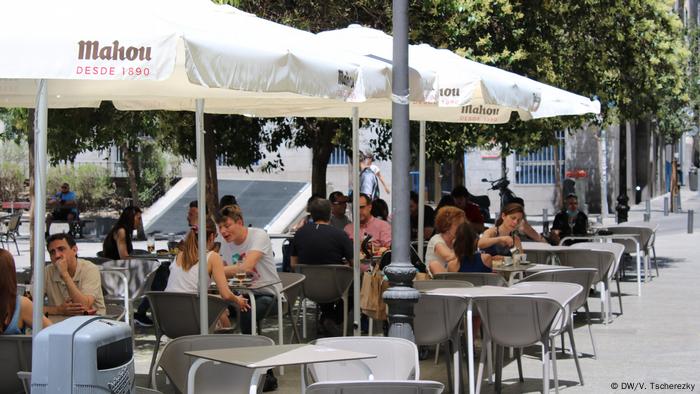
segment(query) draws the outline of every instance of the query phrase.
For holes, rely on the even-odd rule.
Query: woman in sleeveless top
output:
[[[457,229],[461,224],[465,223],[466,219],[464,211],[456,207],[451,206],[447,206],[440,209],[437,214],[435,220],[435,228],[436,234],[430,240],[426,249],[426,255],[425,259],[429,273],[432,274],[443,272],[456,272],[459,268],[459,261],[453,250],[453,245]]]
[[[125,259],[133,253],[132,238],[133,230],[138,227],[141,220],[141,208],[131,206],[124,208],[117,222],[112,228],[106,237],[103,243],[103,251],[104,257],[115,260],[121,259]]]
[[[455,239],[454,248],[455,253],[460,261],[459,272],[484,272],[488,273],[492,272],[492,256],[488,254],[479,252],[477,246],[478,240],[478,236],[471,225],[464,223],[457,230],[457,234]]]
[[[514,247],[522,252],[522,247],[520,239],[514,233],[522,221],[524,216],[524,210],[521,204],[512,203],[504,206],[494,227],[487,229],[482,235],[478,243],[478,247],[484,252],[493,256],[511,256],[511,249]]]
[[[199,271],[198,264],[199,260],[198,253],[198,231],[195,225],[187,235],[182,248],[176,257],[175,263],[170,265],[170,274],[165,291],[194,293],[198,292]],[[206,228],[207,250],[207,270],[209,278],[213,279],[222,298],[235,303],[243,311],[249,310],[248,300],[231,292],[225,275],[223,262],[219,254],[213,250],[217,233],[216,226],[212,220],[208,218]],[[226,327],[231,326],[227,318],[222,318],[221,324]]]
[[[17,287],[15,265],[12,255],[4,249],[0,249],[0,335],[24,334],[25,329],[32,326],[33,312],[32,301],[17,292]],[[46,317],[42,317],[43,328],[52,324]]]

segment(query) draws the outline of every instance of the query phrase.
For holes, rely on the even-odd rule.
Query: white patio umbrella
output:
[[[0,52],[4,54],[0,67],[0,107],[36,107],[35,227],[34,294],[43,294],[44,224],[46,189],[46,131],[47,109],[96,106],[103,100],[113,100],[118,108],[196,110],[199,200],[204,200],[203,112],[207,109],[203,101],[210,98],[221,105],[217,111],[235,113],[235,103],[286,100],[307,96],[318,97],[318,102],[329,101],[350,111],[350,104],[372,98],[388,98],[390,94],[390,68],[383,62],[315,46],[312,34],[260,19],[229,7],[215,6],[207,1],[146,1],[127,0],[118,2],[77,0],[67,3],[39,0],[31,2],[14,1],[0,6],[4,20],[0,27]],[[206,329],[206,265],[200,264],[201,315],[200,324],[203,333]],[[40,329],[43,298],[36,296],[34,302],[35,335]],[[200,261],[205,261],[204,232],[199,232]],[[203,209],[199,218],[200,226],[204,226],[205,218]]]

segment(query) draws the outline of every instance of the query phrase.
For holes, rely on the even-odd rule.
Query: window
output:
[[[515,184],[554,184],[555,178],[555,174],[554,149],[558,149],[559,155],[559,169],[561,179],[564,179],[565,146],[564,143],[564,132],[558,132],[557,135],[559,142],[557,146],[552,145],[548,147],[542,148],[536,151],[523,154],[516,154],[515,159]]]
[[[329,165],[347,165],[348,163],[348,158],[346,153],[345,150],[340,147],[336,146],[332,152],[329,161]]]

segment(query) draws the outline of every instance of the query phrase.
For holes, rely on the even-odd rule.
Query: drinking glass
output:
[[[148,253],[154,253],[155,249],[155,241],[153,237],[149,237],[147,240],[147,249]]]

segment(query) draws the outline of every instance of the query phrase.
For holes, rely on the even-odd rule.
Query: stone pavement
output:
[[[643,285],[643,297],[636,297],[636,277],[630,272],[622,286],[624,315],[615,315],[612,324],[603,325],[594,320],[593,331],[598,351],[598,359],[593,359],[588,330],[579,318],[575,334],[578,351],[585,353],[581,363],[585,385],[579,385],[573,359],[559,355],[558,372],[561,390],[574,393],[618,393],[635,391],[646,392],[683,393],[692,390],[673,386],[658,386],[666,384],[692,384],[695,391],[700,391],[700,315],[694,301],[700,299],[700,219],[697,214],[700,210],[700,194],[683,190],[682,213],[663,216],[663,196],[652,200],[652,222],[659,225],[656,242],[660,276]],[[542,371],[539,359],[539,346],[526,349],[523,359],[524,384],[517,381],[517,370],[514,362],[507,360],[503,373],[503,393],[540,392]],[[136,339],[136,367],[139,383],[144,384],[153,347],[152,330],[138,329]],[[421,378],[446,382],[447,378],[443,361],[436,365],[431,351],[430,358],[421,362]],[[299,393],[299,369],[292,367],[282,377],[277,370],[280,387],[276,393]],[[102,246],[97,242],[79,242],[80,255],[94,255]],[[28,240],[24,239],[20,242],[21,257],[17,258],[18,267],[28,265]],[[630,212],[630,223],[642,222],[644,205],[637,205]],[[687,209],[696,210],[694,234],[687,234]],[[277,338],[272,318],[263,327],[263,334]],[[589,304],[594,317],[598,316],[600,305],[598,298],[590,298]],[[492,392],[493,387],[484,382],[483,392]],[[617,300],[613,297],[613,312],[618,312]],[[310,334],[315,331],[310,323]],[[605,223],[612,222],[613,218],[608,218]]]

